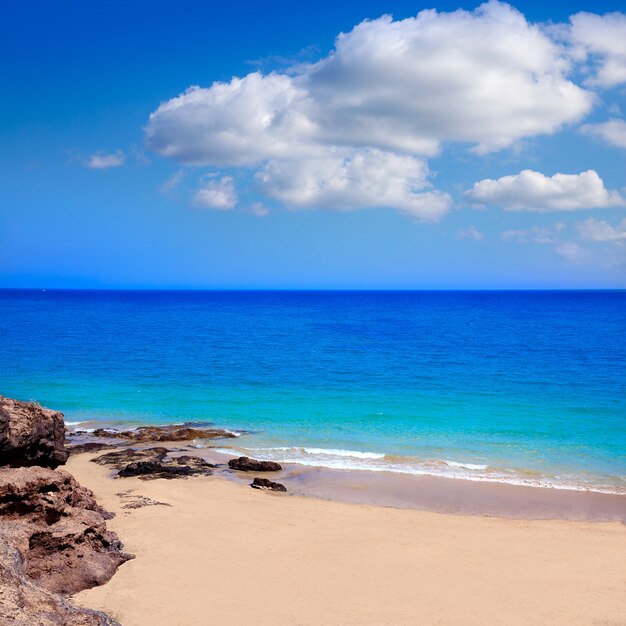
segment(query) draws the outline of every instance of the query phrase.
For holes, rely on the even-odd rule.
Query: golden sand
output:
[[[413,625],[626,625],[626,524],[616,523],[511,520],[476,516],[461,516],[351,504],[262,492],[216,477],[146,481],[137,479],[111,480],[107,469],[89,462],[91,455],[71,457],[68,468],[82,484],[92,489],[103,506],[117,515],[108,524],[137,558],[122,566],[107,585],[82,592],[74,598],[78,604],[106,611],[126,626],[252,625],[256,626]],[[172,505],[125,510],[119,493],[129,491]]]

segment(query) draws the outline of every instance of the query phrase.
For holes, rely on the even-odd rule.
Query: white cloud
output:
[[[229,176],[225,176],[217,179],[212,176],[203,177],[201,188],[196,191],[192,201],[196,207],[223,210],[228,210],[235,207],[238,199],[233,178]]]
[[[621,221],[617,226],[613,226],[606,221],[589,218],[585,221],[581,222],[576,225],[579,234],[582,239],[599,242],[613,242],[626,241],[626,218]]]
[[[588,55],[595,66],[595,74],[588,80],[589,84],[607,88],[624,83],[626,83],[626,15],[616,12],[603,15],[581,12],[571,17],[571,31],[570,36],[573,44],[580,47],[580,53]]]
[[[503,231],[501,237],[504,241],[524,244],[528,243],[543,244],[552,244],[558,242],[560,234],[565,228],[565,224],[560,222],[550,226],[544,227],[536,226],[526,229],[515,229]]]
[[[114,153],[97,152],[91,155],[86,161],[85,166],[89,168],[98,170],[118,167],[124,164],[126,158],[124,153],[120,149]]]
[[[271,157],[293,157],[302,152],[309,153],[306,138],[312,131],[310,121],[303,112],[306,93],[297,87],[292,77],[274,73],[265,76],[255,71],[242,79],[234,78],[228,83],[215,83],[209,88],[192,87],[179,96],[168,101],[151,114],[146,133],[147,146],[162,156],[170,157],[189,165],[236,166],[255,165]]]
[[[456,234],[457,238],[462,240],[467,239],[478,241],[484,239],[484,233],[480,231],[473,225],[466,228],[459,229]]]
[[[151,114],[145,134],[149,149],[187,165],[260,168],[258,175],[268,193],[293,205],[342,209],[363,201],[365,206],[389,206],[427,220],[445,212],[450,200],[443,194],[413,186],[414,173],[398,174],[390,190],[373,181],[376,194],[372,199],[363,192],[365,181],[355,182],[357,162],[366,153],[370,172],[377,166],[387,171],[392,154],[397,159],[413,159],[400,166],[398,161],[391,170],[419,168],[417,158],[436,155],[445,143],[462,142],[479,154],[514,146],[522,138],[554,133],[564,125],[578,121],[593,107],[594,95],[568,80],[571,61],[563,46],[556,44],[544,30],[526,21],[523,15],[507,4],[491,0],[471,12],[460,10],[446,14],[428,9],[411,18],[395,21],[389,16],[361,22],[352,31],[338,35],[334,50],[317,63],[300,64],[289,71],[264,74],[257,72],[204,88],[193,87],[163,104]],[[287,169],[309,184],[300,191],[282,175]]]
[[[194,87],[165,103],[151,114],[147,130],[147,143],[152,150],[188,164],[220,166],[254,164],[270,158],[311,155],[319,145],[369,147],[423,155],[434,155],[443,141],[470,142],[481,153],[508,147],[520,138],[554,132],[564,124],[579,120],[592,106],[593,96],[565,78],[569,68],[562,49],[509,5],[492,1],[471,12],[438,13],[433,10],[422,11],[414,18],[397,21],[388,16],[362,22],[350,32],[338,35],[335,50],[317,63],[300,65],[293,75],[257,72],[206,88]]]
[[[612,145],[617,147],[626,148],[626,121],[619,119],[610,119],[609,121],[595,124],[588,124],[581,127],[581,132],[593,136],[597,137]]]
[[[626,205],[626,200],[616,191],[607,191],[600,176],[593,170],[571,175],[558,173],[550,177],[532,170],[524,170],[516,175],[505,176],[495,180],[485,179],[478,182],[464,195],[472,201],[481,204],[495,205],[505,210],[514,211],[568,211],[582,209],[602,208]]]
[[[359,24],[351,32],[338,37],[335,51],[308,70],[306,84],[313,98],[321,104],[321,130],[332,140],[428,155],[435,153],[442,142],[468,142],[479,152],[488,152],[510,146],[520,138],[553,132],[566,123],[578,120],[592,107],[593,97],[565,78],[569,68],[562,49],[537,27],[528,23],[523,16],[509,5],[492,1],[482,5],[472,12],[459,10],[451,13],[439,13],[433,10],[422,11],[414,18],[397,21],[388,16]]]
[[[330,152],[321,157],[304,159],[271,160],[258,172],[256,177],[266,195],[279,200],[290,208],[308,208],[346,210],[381,207],[392,207],[423,220],[435,220],[448,211],[451,201],[448,194],[428,190],[428,166],[423,159],[372,149],[364,149],[346,153]]]
[[[579,264],[588,261],[590,257],[589,251],[578,244],[573,242],[564,242],[555,248],[556,254],[569,264]]]

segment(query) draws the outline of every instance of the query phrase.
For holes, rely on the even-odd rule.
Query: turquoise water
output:
[[[63,411],[68,422],[82,422],[81,426],[200,421],[248,433],[229,443],[229,450],[311,465],[449,475],[462,478],[626,490],[626,292],[204,292],[22,291],[0,290],[0,394],[35,400]]]

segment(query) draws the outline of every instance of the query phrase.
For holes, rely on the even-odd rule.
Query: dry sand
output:
[[[106,611],[125,626],[268,625],[456,625],[626,625],[626,525],[619,523],[514,520],[444,514],[350,504],[262,492],[215,477],[168,481],[110,480],[107,469],[88,462],[92,455],[72,456],[67,468],[83,484],[93,490],[101,504],[118,515],[108,523],[137,558],[121,567],[108,585],[78,593],[76,603]],[[118,493],[128,490],[172,505],[124,510]]]

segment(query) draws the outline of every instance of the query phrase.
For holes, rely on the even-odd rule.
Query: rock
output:
[[[246,457],[240,457],[238,458],[229,460],[228,465],[232,469],[240,471],[251,471],[255,472],[264,471],[273,472],[282,470],[282,467],[279,463],[271,461],[262,461],[253,459]]]
[[[174,462],[180,465],[186,465],[190,466],[195,469],[209,469],[217,467],[204,459],[200,457],[188,455],[184,455],[177,457],[173,457],[171,460],[172,464]]]
[[[194,475],[194,471],[190,466],[182,465],[166,465],[156,461],[139,461],[127,465],[118,472],[117,476],[122,478],[129,477],[139,477],[145,479],[149,479],[164,478],[169,479]]]
[[[73,606],[70,602],[61,596],[47,590],[31,581],[24,572],[23,561],[20,551],[8,538],[4,527],[0,526],[0,624],[16,626],[120,626],[118,622],[103,613]]]
[[[117,476],[121,478],[136,477],[147,479],[165,478],[170,479],[198,475],[212,475],[211,468],[216,467],[200,457],[185,455],[179,457],[167,458],[168,448],[155,447],[142,450],[129,448],[108,453],[92,459],[93,462],[103,465],[109,465],[118,469]]]
[[[83,487],[67,472],[38,467],[24,468],[0,468],[0,526],[1,542],[15,547],[21,555],[20,567],[24,575],[48,591],[68,595],[107,582],[119,566],[133,556],[123,552],[123,547],[117,536],[106,528],[106,519],[110,517],[97,503],[91,491]]]
[[[0,465],[7,465],[13,467],[32,466],[36,465],[53,468],[66,462],[68,455],[64,448],[65,428],[62,413],[50,410],[31,402],[23,402],[0,396]]]
[[[155,500],[142,495],[133,493],[135,490],[131,490],[124,492],[120,492],[116,494],[123,502],[121,509],[134,509],[143,508],[149,506],[166,506],[171,507],[172,505],[168,503]]]
[[[116,445],[99,442],[86,442],[86,443],[67,445],[65,448],[69,455],[74,455],[84,453],[97,452],[106,449],[112,449],[117,447]]]
[[[132,430],[120,431],[112,429],[97,429],[89,434],[96,437],[118,438],[125,439],[140,443],[157,442],[186,441],[197,439],[232,438],[236,436],[232,432],[220,429],[215,429],[197,428],[186,425],[169,425],[165,426],[150,426],[140,427]],[[83,434],[83,431],[75,431],[79,434]]]
[[[163,447],[154,447],[150,448],[142,449],[127,448],[120,450],[113,451],[90,460],[98,465],[107,465],[115,468],[120,469],[131,463],[135,463],[141,461],[155,461],[160,462],[164,460],[168,453],[168,449]]]
[[[285,492],[287,491],[286,487],[280,483],[274,482],[264,478],[255,478],[251,484],[252,488],[272,491]]]

